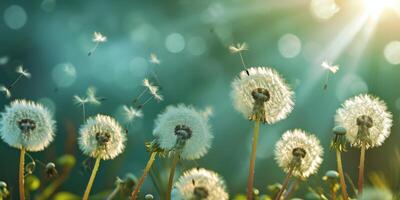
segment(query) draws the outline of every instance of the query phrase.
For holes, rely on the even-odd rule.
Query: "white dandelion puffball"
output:
[[[229,196],[226,190],[225,182],[224,182],[219,175],[214,172],[204,169],[200,168],[200,169],[195,168],[185,172],[184,173],[175,184],[172,193],[172,200],[190,200],[194,199],[211,200],[228,200]]]
[[[293,154],[298,150],[303,151],[300,164],[294,168],[292,172],[293,176],[297,177],[306,178],[313,174],[315,174],[323,160],[322,157],[323,153],[323,149],[320,144],[319,140],[313,135],[308,134],[302,130],[296,129],[287,131],[283,134],[280,140],[276,143],[275,150],[275,158],[279,166],[284,169],[287,174],[291,169],[293,160],[295,157]]]
[[[1,138],[8,144],[13,147],[21,149],[24,148],[28,151],[40,151],[47,147],[53,140],[55,129],[55,121],[53,120],[49,110],[40,104],[26,100],[16,100],[11,102],[10,106],[6,106],[5,111],[1,114],[0,127]]]
[[[392,115],[387,109],[386,105],[383,101],[376,97],[366,94],[362,94],[349,99],[345,101],[341,108],[337,110],[335,118],[337,125],[344,127],[347,131],[346,137],[352,146],[361,147],[363,143],[367,149],[373,147],[380,146],[389,135],[392,124]],[[367,141],[369,142],[364,142],[364,140],[359,137],[359,127],[356,123],[363,117],[369,119],[371,124],[368,130]]]
[[[155,122],[155,127],[152,134],[157,138],[157,141],[162,149],[169,151],[172,150],[176,150],[176,146],[179,138],[184,137],[185,142],[184,143],[180,150],[180,158],[190,160],[197,159],[205,155],[210,147],[213,138],[207,118],[190,106],[180,105],[176,106],[168,106],[165,112],[159,114]]]
[[[83,126],[80,129],[79,145],[84,154],[95,158],[99,157],[104,160],[112,159],[122,153],[125,147],[126,135],[119,123],[111,117],[104,115],[97,115],[97,116],[89,118]]]
[[[270,124],[272,124],[286,118],[293,108],[294,104],[294,94],[281,76],[273,69],[266,67],[253,67],[241,72],[239,78],[236,78],[232,83],[233,92],[232,93],[233,103],[235,108],[246,117],[252,119],[257,104],[256,97],[264,97],[267,99],[262,102],[264,111],[261,121]]]

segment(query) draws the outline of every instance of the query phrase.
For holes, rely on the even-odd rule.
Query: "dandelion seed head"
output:
[[[8,106],[6,106],[5,111],[1,114],[0,127],[1,138],[9,145],[18,149],[24,148],[28,151],[40,151],[47,147],[53,140],[55,128],[55,122],[52,118],[50,113],[47,108],[46,108],[40,104],[26,100],[15,100]]]
[[[284,133],[281,138],[276,144],[275,149],[275,159],[280,167],[287,173],[288,173],[293,165],[293,161],[295,158],[294,153],[295,155],[296,150],[300,150],[304,151],[302,156],[301,161],[297,166],[293,168],[293,176],[302,178],[306,178],[313,174],[315,174],[323,160],[322,157],[323,153],[323,149],[320,144],[319,140],[313,135],[308,134],[304,131],[297,129],[293,130],[290,130]]]
[[[185,137],[185,141],[180,153],[180,158],[190,160],[197,159],[206,154],[211,145],[213,136],[211,133],[210,127],[207,119],[203,117],[200,113],[190,106],[180,105],[176,106],[168,106],[165,112],[159,114],[155,122],[155,127],[152,134],[157,138],[157,141],[162,149],[169,151],[176,150],[176,147],[179,137]],[[184,136],[181,134],[187,134]]]
[[[334,74],[338,72],[337,71],[339,70],[339,65],[336,65],[334,66],[330,64],[326,61],[324,61],[321,65],[322,67],[328,70],[332,73]]]
[[[98,32],[94,32],[93,37],[93,42],[100,43],[102,43],[107,41],[107,37],[102,34],[103,33]]]
[[[376,97],[366,94],[362,94],[346,100],[343,104],[342,107],[337,110],[335,118],[336,124],[345,128],[347,131],[346,137],[352,146],[361,147],[363,143],[365,144],[367,149],[369,148],[376,147],[382,145],[385,140],[389,135],[392,124],[392,114],[387,110],[387,106],[383,101]],[[360,128],[357,122],[364,118],[371,120],[371,127],[368,128],[368,133],[365,138],[361,137],[360,130]]]
[[[113,118],[105,115],[97,115],[88,119],[85,124],[81,126],[80,131],[80,136],[78,140],[79,146],[83,153],[91,157],[95,158],[99,157],[104,160],[113,159],[117,156],[122,153],[125,147],[126,135],[119,123]]]
[[[16,68],[16,72],[21,75],[27,78],[30,78],[31,76],[31,74],[25,69],[24,69],[22,65],[20,65]]]
[[[232,87],[233,89],[231,95],[233,99],[234,108],[248,118],[254,120],[254,116],[260,117],[262,122],[265,122],[271,124],[286,118],[293,108],[294,104],[294,94],[281,76],[273,69],[265,67],[253,67],[241,72],[239,78],[236,78],[232,83]],[[265,99],[258,103],[255,99],[257,97]],[[264,112],[259,112],[261,110]]]
[[[2,85],[0,85],[0,92],[1,92],[8,98],[12,97],[11,96],[11,92],[6,86]]]
[[[230,52],[234,54],[239,53],[243,51],[244,51],[248,50],[248,46],[247,43],[236,43],[238,44],[233,44],[229,46],[229,48]]]
[[[150,56],[150,63],[154,64],[159,65],[161,62],[155,53],[151,53]]]
[[[133,107],[124,105],[123,107],[124,113],[124,114],[126,121],[130,122],[137,118],[141,118],[143,115],[142,111],[140,110],[134,109]]]
[[[201,199],[208,200],[228,200],[229,196],[226,190],[226,186],[224,180],[216,173],[202,168],[198,169],[199,168],[195,168],[190,170],[183,173],[183,174],[175,184],[172,193],[172,199],[175,200]]]

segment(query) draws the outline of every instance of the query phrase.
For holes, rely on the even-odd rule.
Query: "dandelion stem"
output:
[[[331,186],[330,189],[330,193],[332,200],[336,200],[336,192],[334,191],[334,187]]]
[[[96,175],[99,168],[100,163],[101,159],[102,158],[98,157],[97,156],[95,164],[93,169],[88,183],[83,197],[82,200],[87,200],[89,197],[90,192],[93,185],[94,180]]]
[[[282,195],[283,194],[285,190],[288,185],[290,179],[292,175],[293,170],[293,166],[289,171],[284,180],[284,181],[282,185],[282,187],[278,193],[275,198],[275,200],[280,200]]]
[[[166,200],[170,200],[171,198],[171,193],[173,181],[176,167],[179,160],[179,152],[175,152],[174,155],[173,162],[172,160],[172,165],[170,171],[167,190],[166,196]]]
[[[20,200],[25,200],[25,190],[24,179],[25,155],[26,151],[25,148],[21,148],[20,153],[19,173],[19,186]]]
[[[256,156],[256,151],[259,133],[260,124],[260,120],[256,120],[255,122],[253,136],[252,143],[252,147],[250,159],[250,163],[248,179],[247,190],[247,198],[248,200],[252,200],[253,198],[253,192],[254,176],[254,172]]]
[[[111,200],[117,195],[120,190],[120,186],[118,184],[116,187],[112,192],[106,199],[107,200]]]
[[[365,144],[362,144],[361,148],[360,157],[359,171],[358,184],[358,195],[360,195],[362,193],[363,189],[364,173],[364,169],[365,155],[366,147],[365,149]]]
[[[240,55],[241,60],[244,70],[246,70],[246,66],[241,52],[239,52],[239,57]]]
[[[300,182],[299,179],[296,179],[296,180],[292,182],[288,189],[287,193],[285,193],[284,199],[289,199],[290,196],[298,189],[299,183]]]
[[[336,150],[337,166],[338,171],[339,175],[340,183],[341,187],[341,191],[343,199],[344,200],[348,200],[347,188],[346,186],[345,179],[343,171],[342,163],[341,154],[339,150]]]
[[[142,186],[147,175],[150,170],[152,165],[154,162],[157,152],[152,152],[144,170],[143,174],[140,179],[134,190],[131,195],[131,200],[136,200],[140,191],[141,186]]]

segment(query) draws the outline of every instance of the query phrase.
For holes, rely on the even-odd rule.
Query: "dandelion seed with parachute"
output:
[[[286,131],[282,136],[280,140],[276,143],[275,150],[275,159],[280,167],[287,173],[287,175],[282,185],[283,185],[275,200],[279,200],[292,176],[304,179],[308,178],[311,175],[316,173],[318,169],[322,162],[323,149],[320,144],[319,140],[313,135],[309,134],[302,130],[296,129],[294,130]]]
[[[232,82],[232,91],[231,95],[235,109],[241,113],[250,120],[255,121],[254,128],[251,153],[247,190],[247,198],[252,199],[253,193],[254,171],[258,138],[260,123],[265,123],[272,124],[286,118],[293,109],[294,101],[293,92],[282,77],[273,69],[265,67],[253,67],[249,69],[242,71],[239,77]]]
[[[25,199],[24,183],[25,173],[24,174],[25,166],[25,156],[27,151],[41,151],[44,149],[53,141],[55,129],[55,122],[47,108],[34,102],[25,100],[15,100],[8,106],[6,106],[5,111],[1,114],[0,129],[1,138],[9,145],[20,150],[19,180],[19,185],[20,199],[23,200]]]
[[[324,90],[326,90],[328,86],[328,82],[330,77],[331,72],[332,74],[336,74],[339,69],[339,65],[334,65],[334,66],[330,64],[326,61],[324,61],[321,65],[323,68],[327,70],[325,83],[324,84]]]
[[[163,101],[163,97],[160,93],[159,95],[159,87],[156,86],[152,84],[149,80],[150,79],[145,78],[143,81],[143,86],[146,88],[133,100],[133,104],[137,103],[146,93],[146,92],[150,92],[150,94],[151,96],[147,98],[144,102],[138,105],[137,108],[140,109],[145,105],[151,101],[152,99],[156,99],[157,102]]]
[[[83,97],[76,95],[73,96],[73,100],[75,104],[82,107],[83,122],[84,121],[85,123],[86,117],[86,109],[85,105],[87,104],[98,105],[102,104],[100,98],[96,96],[96,89],[93,87],[89,87],[86,92],[86,97]]]
[[[85,192],[83,196],[83,200],[87,200],[98,169],[101,160],[106,160],[113,159],[117,156],[121,154],[125,148],[126,135],[121,126],[114,118],[104,115],[97,115],[97,116],[89,118],[84,125],[81,126],[79,133],[80,135],[78,140],[80,148],[84,154],[96,159],[95,166],[94,166],[87,186]]]
[[[229,196],[226,190],[226,186],[224,180],[216,173],[202,168],[198,169],[199,168],[194,168],[183,173],[183,174],[175,184],[174,189],[172,193],[172,199],[175,200],[199,199],[216,200],[228,200]]]
[[[358,191],[362,194],[363,187],[365,154],[366,150],[370,148],[381,146],[385,140],[390,134],[393,116],[387,109],[386,103],[376,97],[366,94],[361,94],[345,101],[341,108],[337,110],[335,118],[336,124],[345,128],[347,131],[346,137],[352,146],[360,148],[360,163],[359,168]]]
[[[245,44],[244,42],[242,43],[237,43],[236,45],[234,44],[230,45],[229,48],[230,52],[234,54],[239,54],[244,69],[246,69],[246,66],[242,55],[242,51],[246,51],[248,50],[248,46],[246,42]]]
[[[10,92],[13,87],[18,83],[20,79],[24,77],[27,78],[31,78],[31,73],[29,73],[27,69],[24,69],[22,65],[19,65],[16,69],[16,71],[19,75],[10,85],[6,87],[9,91],[10,93],[12,92]]]
[[[161,62],[158,57],[155,53],[151,53],[150,56],[150,63],[157,65],[159,65]]]
[[[103,43],[107,41],[107,37],[102,34],[103,33],[98,32],[94,32],[92,41],[96,44],[95,45],[88,53],[88,56],[92,55],[96,50],[100,43]]]
[[[140,110],[138,110],[130,106],[128,106],[124,105],[123,108],[125,119],[127,122],[131,122],[137,118],[139,118],[143,117],[143,112]]]

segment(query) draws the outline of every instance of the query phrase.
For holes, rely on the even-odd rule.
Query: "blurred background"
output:
[[[240,57],[229,52],[228,48],[232,43],[245,42],[249,45],[249,50],[241,53],[247,66],[270,66],[279,71],[295,91],[296,103],[293,111],[288,118],[274,125],[262,125],[257,155],[255,186],[263,193],[268,192],[267,185],[282,181],[285,175],[275,162],[273,154],[274,144],[285,130],[301,128],[317,135],[325,149],[323,164],[317,174],[301,185],[295,196],[303,197],[309,186],[325,186],[321,178],[327,170],[336,169],[335,155],[329,148],[335,112],[344,100],[354,95],[367,92],[378,96],[386,102],[394,117],[394,125],[390,136],[381,147],[366,151],[366,169],[368,174],[378,172],[390,182],[393,190],[399,190],[399,163],[394,162],[400,139],[399,130],[400,92],[398,88],[400,81],[400,2],[396,0],[375,1],[369,0],[257,0],[250,1],[238,0],[177,0],[117,1],[95,0],[82,1],[40,0],[34,1],[0,0],[0,84],[9,85],[19,76],[15,71],[17,65],[23,65],[32,75],[31,79],[21,78],[11,90],[11,99],[1,93],[0,100],[1,110],[14,99],[23,98],[38,101],[49,107],[57,122],[57,134],[54,142],[44,151],[30,154],[44,162],[54,161],[66,153],[74,155],[78,161],[65,182],[58,190],[81,195],[90,175],[82,163],[86,159],[77,146],[76,140],[79,127],[82,123],[82,107],[73,103],[73,95],[84,96],[88,87],[96,87],[98,96],[104,98],[100,105],[86,105],[86,116],[102,113],[116,117],[128,131],[128,140],[125,152],[114,160],[102,162],[92,193],[113,189],[116,176],[124,177],[128,172],[140,177],[149,156],[143,143],[153,140],[152,133],[155,117],[169,105],[181,103],[190,104],[201,110],[212,106],[213,113],[209,120],[215,136],[209,153],[195,162],[181,162],[180,171],[198,166],[216,171],[225,179],[231,196],[245,192],[253,124],[233,109],[230,96],[231,82],[242,69]],[[160,93],[165,98],[162,102],[151,101],[143,107],[143,117],[128,121],[124,118],[122,106],[127,105],[143,91],[142,81],[146,77],[161,88]],[[13,193],[17,193],[17,181],[18,151],[0,141],[0,179],[7,182]],[[343,157],[345,170],[356,181],[359,151],[351,148]],[[320,66],[324,60],[341,68],[336,74],[330,73],[327,90],[322,89],[329,71]],[[167,179],[169,159],[158,159],[156,163],[162,179]],[[91,40],[95,31],[100,32],[107,37],[107,41],[99,44],[90,57],[87,53],[97,45]],[[149,176],[142,191],[157,196],[157,191]],[[150,53],[155,53],[161,63],[156,64],[150,60]],[[51,181],[42,181],[36,193],[44,189]],[[38,166],[36,176],[43,176]]]

